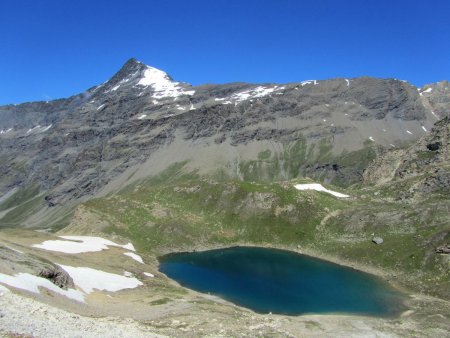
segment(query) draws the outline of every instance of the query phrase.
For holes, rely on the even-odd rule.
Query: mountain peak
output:
[[[132,58],[127,61],[115,75],[108,81],[108,85],[110,86],[114,86],[121,81],[131,76],[136,75],[141,72],[147,68],[147,66],[143,63],[134,58]]]

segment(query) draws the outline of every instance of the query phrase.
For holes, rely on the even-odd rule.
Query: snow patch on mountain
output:
[[[194,90],[188,91],[181,87],[179,83],[171,80],[167,73],[152,67],[148,66],[145,70],[142,78],[138,81],[137,85],[148,87],[148,86],[152,87],[154,92],[152,96],[155,98],[176,97],[183,95],[192,95],[196,92]]]
[[[32,128],[28,129],[28,132],[27,130],[26,134],[35,133],[40,133],[44,132],[48,130],[52,127],[52,124],[49,124],[51,125],[44,127],[40,127],[42,126],[38,125]]]
[[[332,195],[336,197],[345,198],[351,197],[348,195],[344,194],[334,191],[327,189],[320,184],[316,183],[311,183],[309,184],[298,184],[294,186],[297,190],[313,190],[318,191],[325,192]]]
[[[260,98],[269,95],[273,93],[284,89],[285,87],[274,86],[272,87],[262,86],[258,86],[258,87],[239,92],[234,94],[227,98],[229,100],[226,101],[222,103],[224,104],[228,104],[232,103],[232,101],[236,102],[240,102],[256,98]],[[214,99],[217,101],[225,100],[226,98],[217,98],[219,99]]]
[[[318,84],[317,80],[304,80],[306,81],[302,81],[301,84],[302,87],[306,85],[312,84],[316,85]]]
[[[1,134],[6,134],[12,131],[13,129],[14,128],[9,128],[5,130],[1,130],[0,133]]]

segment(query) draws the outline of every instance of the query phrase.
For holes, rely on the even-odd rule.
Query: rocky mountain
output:
[[[314,80],[285,84],[256,84],[240,83],[195,86],[175,81],[164,72],[146,65],[131,58],[109,81],[67,99],[0,106],[0,214],[3,224],[35,226],[50,218],[61,223],[78,202],[115,191],[133,182],[157,174],[176,163],[187,163],[187,168],[209,175],[255,181],[282,180],[306,176],[344,186],[362,181],[364,169],[371,160],[386,149],[402,148],[426,134],[439,118],[448,114],[450,95],[446,81],[419,89],[401,80],[367,78]]]
[[[173,80],[168,74],[131,58],[109,81],[67,99],[0,106],[0,314],[7,332],[47,336],[49,331],[77,336],[99,327],[100,337],[113,330],[121,335],[216,336],[219,324],[224,336],[324,336],[364,336],[447,336],[450,309],[450,227],[450,92],[446,81],[417,88],[401,80],[367,78],[314,80],[285,84],[256,84],[240,83],[194,86]],[[258,314],[201,293],[188,291],[160,272],[158,258],[167,253],[235,246],[275,247],[313,256],[377,275],[405,295],[399,306],[409,309],[395,318],[377,318],[335,314],[296,316]],[[138,331],[127,325],[119,332],[110,316],[132,318],[145,323]],[[110,288],[108,277],[135,285],[128,289]],[[33,301],[33,297],[58,309]],[[33,309],[24,317],[23,307]]]

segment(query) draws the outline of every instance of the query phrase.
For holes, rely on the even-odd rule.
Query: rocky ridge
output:
[[[191,169],[211,174],[220,171],[230,177],[247,180],[287,179],[305,176],[346,185],[361,181],[364,167],[376,153],[385,148],[400,148],[427,133],[440,115],[445,114],[446,101],[450,94],[444,83],[437,84],[436,90],[418,89],[408,83],[393,79],[357,78],[353,79],[311,80],[283,85],[238,83],[196,86],[174,81],[169,75],[131,58],[110,80],[83,93],[64,99],[46,102],[35,102],[0,107],[0,190],[2,202],[22,191],[20,202],[32,204],[32,212],[20,217],[6,206],[0,206],[0,216],[5,224],[36,226],[49,217],[62,219],[67,216],[60,207],[74,205],[88,198],[116,190],[133,181],[156,174],[174,163],[188,161]],[[33,221],[28,217],[39,212],[42,217],[34,217]]]

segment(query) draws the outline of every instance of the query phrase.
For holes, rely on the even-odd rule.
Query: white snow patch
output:
[[[316,85],[318,84],[317,80],[304,80],[306,81],[302,81],[301,84],[302,87],[306,85],[312,84]]]
[[[429,88],[421,92],[424,93],[428,93],[432,92],[433,89],[431,88]]]
[[[143,272],[144,275],[151,278],[154,278],[154,275],[151,273],[147,272]]]
[[[136,261],[142,264],[144,264],[144,262],[142,258],[138,255],[132,252],[127,252],[125,253],[124,254],[124,255],[130,257]]]
[[[432,115],[436,117],[437,119],[438,117],[433,110],[432,112],[431,110]]]
[[[194,110],[194,106],[192,102],[191,105],[189,109],[190,110]]]
[[[160,103],[156,100],[153,100],[152,103],[156,105],[156,104]]]
[[[298,184],[294,186],[297,190],[313,190],[325,192],[330,194],[336,197],[344,198],[351,197],[348,195],[344,194],[334,191],[327,189],[320,184],[316,183],[312,183],[308,184]]]
[[[126,277],[121,275],[110,273],[86,267],[75,267],[60,265],[59,266],[63,269],[71,276],[75,285],[86,293],[90,293],[95,290],[104,291],[109,291],[114,292],[125,289],[135,288],[144,284],[135,278]]]
[[[213,100],[218,101],[222,101],[226,99],[224,98],[216,98]]]
[[[145,114],[141,114],[137,119],[141,120],[145,118],[146,117],[148,116]]]
[[[50,125],[42,129],[40,132],[44,132],[48,130],[52,127],[52,124],[50,124]]]
[[[28,134],[40,128],[40,125],[38,125],[34,127],[29,129],[26,133],[27,134]]]
[[[426,132],[427,132],[427,130],[425,126],[421,126],[422,129]]]
[[[413,133],[411,131],[407,130],[406,131],[407,133],[412,135]]]
[[[395,148],[395,145],[391,144],[389,145],[394,148]]]
[[[371,136],[370,135],[369,139],[374,142],[375,142],[374,138]]]
[[[13,276],[8,275],[0,273],[0,282],[10,286],[16,288],[28,291],[33,293],[40,294],[39,287],[45,288],[51,291],[80,302],[84,302],[84,297],[83,293],[77,290],[73,289],[69,289],[65,290],[60,288],[54,284],[50,281],[44,278],[35,276],[27,273],[19,273]]]
[[[347,86],[351,85],[350,84],[350,81],[347,79],[344,80],[347,82]]]
[[[232,102],[230,101],[226,101],[221,104],[227,105],[228,104],[232,104]]]
[[[123,275],[126,277],[133,277],[133,274],[131,273],[132,272],[124,271]]]
[[[97,109],[97,111],[101,109],[106,105],[104,104],[100,105]]]
[[[114,87],[110,90],[112,91],[115,91],[119,89],[120,85],[118,85]]]
[[[153,96],[154,98],[177,97],[181,95],[193,95],[196,91],[187,91],[181,87],[179,83],[171,80],[167,73],[155,68],[147,66],[143,76],[137,84],[144,86],[151,86],[154,91]]]
[[[8,128],[10,129],[2,130],[1,129],[0,134],[4,134],[8,133],[14,129],[12,128]]]
[[[185,110],[185,108],[181,107],[177,107],[177,110],[181,110],[181,111]]]
[[[65,240],[47,240],[40,244],[33,245],[33,247],[43,249],[49,251],[53,251],[66,253],[73,254],[89,252],[95,252],[105,250],[110,246],[120,247],[127,250],[135,251],[134,247],[131,242],[125,245],[121,245],[106,239],[100,237],[80,236],[58,236]]]
[[[233,94],[229,99],[234,101],[239,102],[250,99],[262,97],[266,96],[278,90],[282,90],[284,87],[279,88],[278,86],[270,87],[258,86],[258,87]]]

